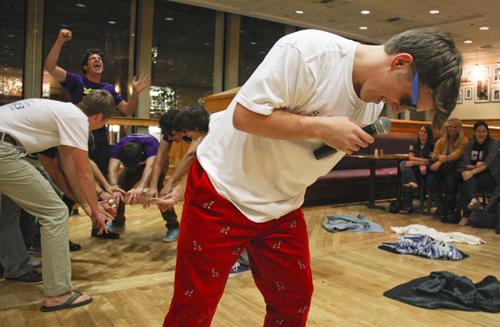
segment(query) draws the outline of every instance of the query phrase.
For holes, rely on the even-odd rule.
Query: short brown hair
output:
[[[435,28],[420,28],[407,31],[394,36],[384,44],[384,49],[387,54],[408,53],[412,55],[414,71],[419,73],[420,81],[431,89],[435,107],[433,122],[433,128],[438,131],[455,107],[459,91],[463,60],[461,55],[454,42],[449,35]]]
[[[81,102],[76,105],[88,116],[91,116],[97,114],[102,113],[105,119],[109,118],[116,114],[116,108],[114,99],[112,95],[108,91],[102,90],[93,90],[88,94],[84,96]]]

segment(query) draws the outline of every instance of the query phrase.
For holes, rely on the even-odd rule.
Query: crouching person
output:
[[[107,118],[111,116],[115,109],[113,98],[108,92],[99,90],[88,94],[78,105],[45,99],[27,99],[0,106],[0,192],[6,195],[27,212],[39,218],[41,226],[42,268],[45,297],[40,311],[52,311],[80,306],[90,303],[92,299],[89,295],[73,290],[71,282],[71,267],[68,243],[68,210],[63,202],[46,179],[30,164],[22,159],[26,153],[36,153],[52,147],[58,147],[63,170],[79,202],[101,233],[106,231],[106,221],[112,219],[114,209],[98,204],[87,152],[87,144],[89,131],[102,127]],[[0,220],[2,215],[0,207]]]

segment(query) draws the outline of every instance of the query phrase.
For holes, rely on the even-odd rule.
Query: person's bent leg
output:
[[[254,229],[248,226],[254,224],[242,215],[231,203],[220,196],[213,188],[207,176],[203,174],[200,165],[196,164],[191,170],[186,194],[177,247],[177,256],[173,297],[163,325],[168,327],[187,326],[209,326],[215,313],[216,308],[224,289],[230,269],[248,242],[249,236],[245,235]]]
[[[257,286],[263,295],[266,303],[266,314],[264,326],[305,326],[310,306],[313,290],[313,285],[306,225],[302,211],[298,209],[272,222],[271,228],[262,234],[267,236],[251,241],[247,248],[249,256],[251,269]]]
[[[38,218],[42,227],[42,264],[45,294],[50,297],[70,292],[72,288],[71,281],[71,267],[68,244],[68,213],[65,206],[48,182],[32,165],[21,159],[18,150],[0,143],[0,192],[5,194],[25,211]]]
[[[20,208],[9,198],[5,195],[0,194],[1,199],[0,212],[0,262],[4,269],[4,275],[7,279],[18,278],[31,271],[32,269],[29,263],[30,259],[23,238],[19,222],[20,214]]]

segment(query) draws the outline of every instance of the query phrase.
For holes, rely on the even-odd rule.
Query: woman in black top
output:
[[[421,166],[423,170],[428,164],[434,147],[433,134],[432,130],[430,126],[421,126],[418,131],[417,136],[417,142],[409,147],[409,159],[400,163],[401,181],[403,188],[403,202],[402,207],[399,211],[399,213],[410,213],[412,210],[412,198],[413,196],[412,191],[418,188],[417,180],[417,176],[420,177],[421,173]]]
[[[467,225],[471,210],[478,208],[480,204],[478,200],[478,190],[493,192],[496,184],[495,178],[490,170],[496,166],[496,154],[498,147],[498,142],[490,138],[488,124],[482,120],[478,120],[473,126],[474,135],[473,139],[467,145],[464,151],[463,165],[465,170],[461,174],[464,182],[463,183],[464,204],[463,209],[464,216],[459,223],[461,225]]]

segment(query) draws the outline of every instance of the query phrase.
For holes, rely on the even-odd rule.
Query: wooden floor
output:
[[[358,206],[324,206],[304,209],[308,225],[315,290],[308,322],[309,326],[500,326],[500,314],[446,310],[430,310],[418,308],[385,298],[382,293],[390,288],[418,277],[426,276],[433,271],[448,271],[467,276],[476,282],[490,274],[500,277],[500,236],[491,231],[442,224],[429,217],[416,214],[404,216]],[[4,281],[0,282],[0,327],[38,326],[86,326],[160,326],[172,295],[176,248],[176,243],[160,243],[165,230],[157,210],[152,208],[145,210],[139,207],[128,207],[127,212],[127,229],[120,240],[110,241],[90,238],[90,220],[83,216],[71,217],[70,239],[82,244],[84,250],[72,254],[74,287],[92,294],[94,302],[81,308],[51,313],[42,313],[38,310],[42,294],[41,286],[26,286]],[[390,226],[405,226],[413,223],[424,224],[442,231],[459,231],[480,236],[487,244],[476,246],[457,245],[471,257],[458,262],[431,260],[414,256],[397,255],[377,249],[379,242],[394,241],[397,236],[390,231]],[[249,273],[229,280],[212,325],[221,327],[232,326],[253,327],[262,325],[265,307]],[[325,215],[336,213],[363,214],[384,227],[385,233],[373,234],[345,232],[332,234],[320,227]]]

